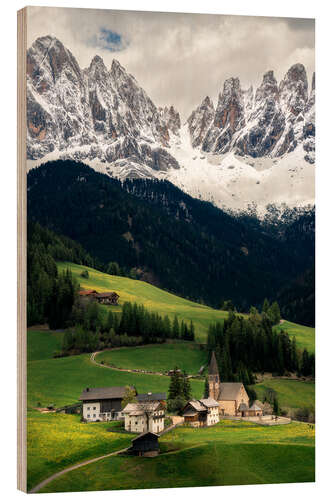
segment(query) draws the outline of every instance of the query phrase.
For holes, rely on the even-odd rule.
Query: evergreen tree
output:
[[[172,329],[172,334],[173,338],[179,339],[180,335],[179,323],[178,318],[176,314],[174,317]]]
[[[263,313],[267,314],[270,307],[270,306],[269,302],[267,298],[265,298],[263,304],[262,309],[262,313]]]
[[[183,375],[183,396],[186,401],[187,401],[191,400],[192,396],[191,386],[190,381],[188,377],[186,372],[184,370]]]

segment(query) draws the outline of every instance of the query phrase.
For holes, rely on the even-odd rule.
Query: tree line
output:
[[[136,303],[124,302],[121,313],[109,311],[106,315],[97,302],[89,300],[83,300],[78,297],[75,301],[69,321],[71,327],[64,334],[62,350],[58,355],[77,354],[83,352],[90,352],[112,347],[141,345],[149,343],[161,343],[169,339],[195,340],[195,328],[192,321],[188,324],[182,320],[181,323],[175,315],[172,322],[168,316],[150,312],[142,305]]]
[[[305,349],[302,351],[297,348],[295,337],[291,339],[286,331],[274,329],[271,319],[265,312],[260,313],[252,307],[248,319],[229,311],[228,318],[222,323],[218,322],[210,325],[208,330],[207,349],[209,353],[215,351],[221,378],[224,381],[241,381],[247,386],[254,383],[253,372],[270,372],[281,376],[288,372],[295,372],[301,376],[314,376],[315,368],[315,357]]]

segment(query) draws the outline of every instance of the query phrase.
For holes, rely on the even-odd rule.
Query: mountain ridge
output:
[[[179,114],[173,105],[163,108],[157,107],[135,79],[114,59],[109,71],[98,54],[93,58],[88,68],[81,69],[72,53],[56,37],[46,36],[36,40],[27,52],[27,112],[28,124],[27,147],[28,168],[59,158],[83,161],[96,170],[120,178],[149,178],[168,179],[193,196],[211,201],[219,207],[237,210],[244,209],[253,204],[258,205],[259,211],[264,211],[269,202],[294,206],[314,204],[314,194],[315,78],[313,74],[311,89],[308,96],[307,76],[303,64],[294,64],[278,85],[272,70],[265,73],[261,85],[257,88],[242,89],[239,78],[235,77],[225,80],[216,108],[208,95],[183,124]]]

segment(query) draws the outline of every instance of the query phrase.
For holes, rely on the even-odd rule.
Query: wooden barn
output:
[[[116,292],[107,292],[103,293],[98,293],[95,295],[95,299],[101,304],[110,305],[116,305],[118,304],[119,296]]]
[[[128,452],[134,455],[151,457],[156,456],[159,452],[158,434],[151,432],[146,432],[141,434],[132,440],[132,445]]]

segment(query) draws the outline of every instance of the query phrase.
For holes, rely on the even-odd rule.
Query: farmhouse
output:
[[[119,420],[124,418],[121,404],[126,391],[125,385],[120,387],[90,388],[84,390],[79,398],[83,402],[82,415],[84,420],[89,422],[94,421],[102,421]],[[136,390],[132,386],[131,389]]]
[[[198,427],[209,426],[213,425],[219,422],[219,403],[211,398],[207,398],[205,399],[189,401],[183,410],[184,422],[194,427]]]
[[[219,405],[219,411],[220,415],[233,416],[247,416],[247,412],[249,409],[249,398],[243,384],[239,383],[227,382],[221,383],[220,380],[218,367],[215,354],[213,350],[209,367],[209,397],[216,400]]]
[[[131,448],[129,448],[128,452],[134,455],[143,456],[151,456],[149,457],[156,456],[159,452],[158,435],[152,432],[146,432],[141,434],[132,440],[132,444]]]
[[[107,292],[103,293],[97,293],[95,296],[95,298],[99,303],[109,305],[117,305],[118,303],[119,295],[115,292]]]
[[[148,432],[158,433],[164,430],[164,423],[165,411],[164,406],[158,401],[145,401],[147,402],[135,403],[128,403],[123,410],[123,412],[125,419],[125,429],[128,431],[142,433]]]
[[[93,299],[102,304],[111,305],[116,305],[118,304],[119,296],[116,292],[106,292],[100,293],[95,290],[80,290],[79,293],[80,298],[84,300],[85,299]]]

